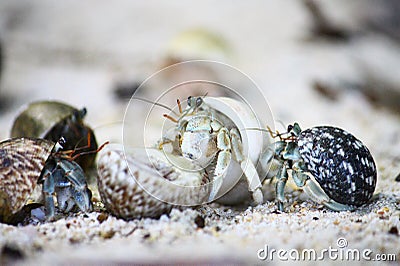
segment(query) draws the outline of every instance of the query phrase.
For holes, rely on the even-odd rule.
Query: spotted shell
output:
[[[125,155],[123,149],[113,148],[100,153],[98,164],[98,185],[101,198],[107,210],[114,215],[127,220],[135,218],[146,217],[158,217],[163,214],[167,214],[174,205],[187,206],[199,205],[205,202],[209,195],[209,190],[208,186],[203,186],[209,182],[207,175],[203,172],[195,170],[195,166],[191,166],[188,160],[181,157],[173,158],[185,164],[193,171],[186,172],[172,166],[162,151],[154,149],[134,149]]]
[[[51,153],[54,143],[48,140],[27,138],[12,138],[4,141],[0,143],[0,222],[7,222],[11,221],[13,216],[22,208],[35,189],[42,170],[47,160]]]
[[[90,138],[90,147],[79,150],[82,152],[97,149],[97,142],[93,131],[83,123],[83,117],[86,113],[86,109],[78,110],[71,106],[61,102],[53,101],[39,101],[31,103],[22,110],[15,120],[11,132],[11,137],[30,137],[47,139],[57,143],[60,137],[64,137],[66,141],[63,149],[72,150],[79,147],[83,147],[87,146],[88,140],[88,135]],[[96,155],[95,154],[91,154],[77,159],[77,162],[85,171],[92,166]]]
[[[330,198],[340,203],[352,206],[359,206],[369,201],[374,193],[377,177],[376,166],[373,158],[367,147],[359,140],[351,134],[339,128],[326,126],[320,126],[308,129],[301,132],[297,140],[300,154],[309,171],[314,177],[321,187]]]

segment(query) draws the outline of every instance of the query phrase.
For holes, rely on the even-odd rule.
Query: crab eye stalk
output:
[[[201,97],[198,97],[196,100],[196,107],[200,107],[202,105],[203,101]]]
[[[59,145],[63,146],[66,142],[65,138],[63,137],[61,137],[58,141]]]
[[[191,107],[197,108],[201,106],[203,102],[203,99],[201,97],[197,97],[189,96],[187,100],[187,104],[190,108]]]
[[[302,131],[298,123],[296,121],[293,126],[292,130],[296,137],[297,136],[302,132],[300,131]]]
[[[77,116],[81,119],[82,119],[86,116],[87,112],[87,111],[86,107],[83,107],[82,109],[78,111],[79,115],[78,113],[79,116]]]
[[[192,106],[192,96],[189,96],[187,99],[187,104],[188,106]]]
[[[52,152],[55,153],[59,151],[64,149],[64,144],[65,146],[66,141],[64,137],[63,137],[59,138],[59,139],[54,146]]]

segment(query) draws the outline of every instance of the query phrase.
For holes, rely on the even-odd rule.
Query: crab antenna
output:
[[[258,128],[245,128],[242,130],[256,130],[269,133],[269,135],[273,138],[279,137],[280,140],[292,140],[294,139],[290,136],[285,138],[286,137],[282,137],[282,135],[287,134],[289,133],[287,132],[280,133],[277,129],[274,133],[272,130],[268,125],[267,128],[268,129]]]
[[[69,161],[72,161],[79,157],[83,155],[86,155],[99,152],[101,150],[105,147],[104,146],[109,144],[109,141],[107,141],[101,145],[98,149],[90,151],[84,152],[77,154],[69,159],[71,160]]]
[[[181,103],[179,99],[177,99],[177,103],[179,110],[180,114],[182,114],[182,108]]]
[[[275,134],[270,127],[270,126],[267,125],[267,130],[272,138],[274,138],[278,136],[280,136],[278,131],[276,129]]]
[[[91,146],[91,135],[89,131],[88,130],[87,137],[87,144],[84,146],[78,148],[79,142],[81,142],[84,138],[83,136],[75,145],[74,149],[72,153],[73,153],[78,150],[83,149],[90,148]]]
[[[178,120],[174,118],[167,114],[163,114],[163,118],[164,117],[170,120],[175,123],[178,123]]]
[[[253,130],[265,132],[269,133],[271,136],[272,137],[274,138],[273,134],[272,136],[273,132],[269,129],[268,131],[268,129],[258,128],[245,128],[242,130]]]
[[[153,104],[166,109],[173,113],[175,114],[173,115],[179,116],[179,114],[178,114],[171,108],[163,104],[156,102],[154,102],[150,100],[142,98],[136,97],[133,96],[131,99],[134,99],[142,101]]]
[[[84,146],[78,147],[79,143],[85,138],[83,137],[75,144],[74,149],[70,150],[63,151],[59,151],[58,154],[67,155],[65,156],[70,156],[80,150],[86,149],[91,147],[91,136],[90,132],[88,132],[87,137],[87,144]]]

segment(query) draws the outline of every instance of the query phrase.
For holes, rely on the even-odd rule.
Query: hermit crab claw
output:
[[[213,180],[212,190],[209,199],[211,201],[215,199],[224,204],[237,204],[249,197],[249,190],[255,203],[259,204],[263,202],[263,196],[261,190],[261,183],[262,179],[256,170],[263,150],[269,143],[268,138],[260,131],[254,129],[263,127],[262,123],[248,105],[243,102],[231,98],[223,97],[203,97],[205,108],[209,108],[213,115],[223,126],[229,130],[230,147],[231,155],[221,158],[218,157],[214,176],[222,175],[224,177]],[[218,172],[220,170],[219,166],[225,159],[230,161],[224,163],[229,165],[223,174]]]
[[[212,185],[210,194],[208,200],[209,202],[214,201],[218,193],[219,192],[223,182],[223,178],[219,178],[215,180],[214,179]]]
[[[317,180],[316,182],[312,176],[310,179],[308,179],[303,189],[311,199],[320,204],[322,204],[332,210],[337,211],[344,211],[348,210],[351,211],[356,209],[356,207],[336,202],[327,195],[318,183]]]
[[[65,173],[67,179],[72,185],[70,189],[71,198],[81,211],[86,212],[91,210],[91,196],[92,196],[91,192],[88,188],[86,182],[85,176],[81,167],[73,161],[63,161],[64,166],[62,167],[66,168],[66,175]],[[67,199],[58,199],[58,202],[65,202]]]

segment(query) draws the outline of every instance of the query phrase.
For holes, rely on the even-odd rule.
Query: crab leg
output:
[[[286,185],[286,183],[288,179],[287,167],[285,163],[284,163],[281,168],[277,176],[276,175],[277,180],[276,187],[276,198],[279,211],[284,211],[284,201],[285,203],[284,189]]]
[[[244,156],[242,144],[240,140],[239,133],[237,129],[233,128],[230,132],[232,144],[232,150],[234,157],[235,155],[236,160],[240,165],[247,180],[249,189],[252,193],[252,196],[256,204],[260,204],[263,203],[263,196],[261,188],[262,188],[260,178],[253,164],[249,158]]]
[[[212,187],[209,198],[209,202],[210,201],[214,200],[221,187],[224,178],[226,174],[227,169],[231,160],[231,153],[230,151],[231,147],[231,143],[229,137],[228,131],[226,128],[222,128],[218,133],[217,138],[217,147],[219,151],[217,156],[217,160]]]
[[[65,171],[65,178],[64,182],[70,182],[72,186],[71,189],[73,198],[75,202],[82,211],[87,211],[91,208],[90,195],[88,191],[84,174],[82,169],[77,163],[73,161],[63,160],[62,163],[59,163],[59,167]],[[68,199],[64,199],[61,201],[65,201]]]
[[[55,213],[55,210],[54,201],[53,197],[55,193],[54,186],[54,180],[53,173],[49,171],[46,171],[48,172],[42,176],[44,176],[43,187],[43,191],[45,204],[46,216],[49,220],[53,218]]]
[[[303,189],[311,199],[335,211],[347,211],[347,210],[351,211],[355,209],[355,207],[339,203],[329,198],[329,197],[318,184],[318,183],[311,178],[307,180],[305,185]]]

